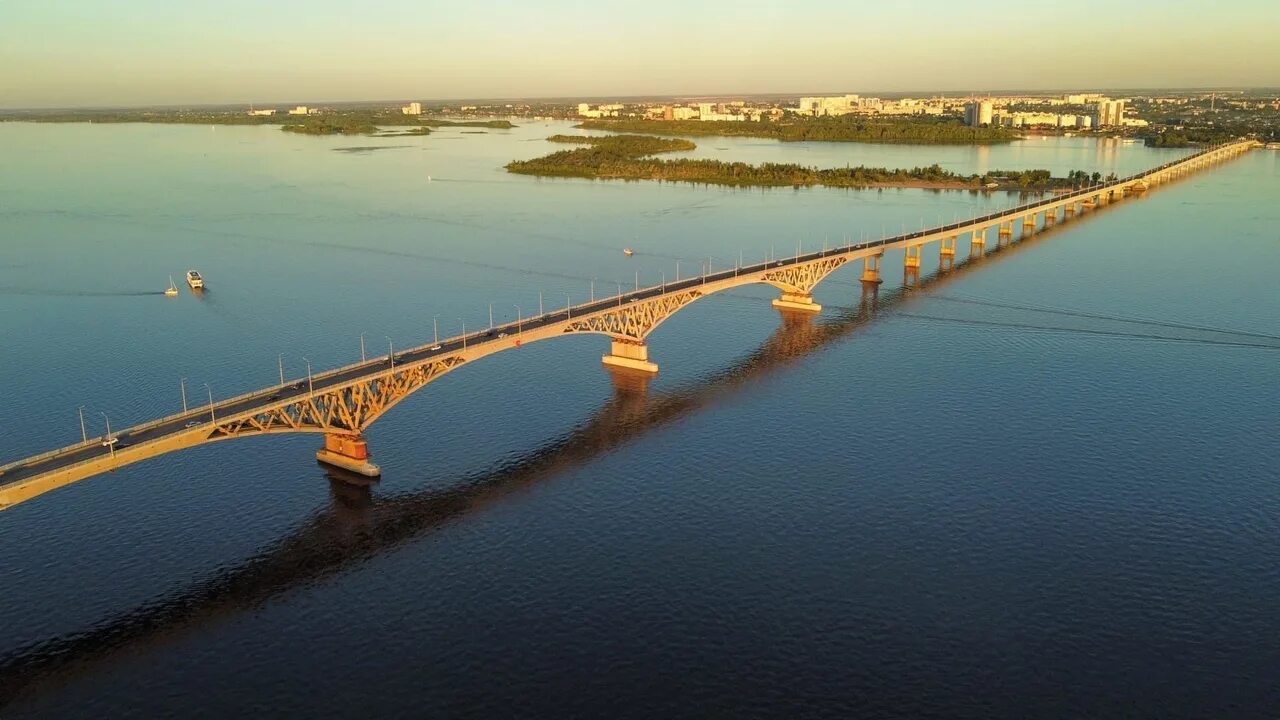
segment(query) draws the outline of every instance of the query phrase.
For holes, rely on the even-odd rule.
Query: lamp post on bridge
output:
[[[518,335],[522,333],[522,311],[519,305],[513,305],[517,311],[517,331]]]
[[[106,428],[107,432],[106,437],[106,442],[109,449],[110,458],[114,458],[114,450],[115,438],[113,437],[110,425],[109,418],[105,412],[100,412],[106,423]]]
[[[82,432],[82,442],[87,444],[87,433],[84,420],[83,413],[83,407],[85,406],[80,406],[78,410],[80,425]]]
[[[211,420],[211,424],[216,424],[216,418],[211,390],[209,383],[204,384],[208,394],[209,408]]]
[[[392,340],[389,336],[385,336],[388,341],[389,353],[389,359],[390,369],[394,370],[394,360],[395,362]]]
[[[538,316],[541,317],[544,315],[543,300],[543,295],[542,291],[539,291],[539,309]]]
[[[439,345],[438,338],[438,314],[433,316],[433,348]]]
[[[492,301],[489,305],[489,329],[492,330],[493,328],[493,305]]]
[[[566,320],[571,320],[571,300],[570,295],[566,292]]]
[[[308,393],[309,397],[313,396],[313,391],[312,374],[311,367],[310,363],[308,359],[304,357],[304,362],[306,363],[307,373],[308,389]]]
[[[461,324],[462,330],[462,348],[465,352],[466,348],[466,340],[467,338],[465,321],[462,320],[462,318],[458,318]]]
[[[278,366],[280,382],[282,386],[285,384],[282,361],[283,355],[278,353]]]
[[[180,386],[182,402],[183,412],[185,415],[188,411],[188,405],[186,396],[185,391],[185,384],[186,378],[182,377],[180,380]]]
[[[590,284],[590,302],[594,303],[594,290],[595,278],[593,277]]]
[[[361,355],[362,363],[367,361],[366,355],[365,344],[365,334],[361,332],[360,336],[360,343]]]

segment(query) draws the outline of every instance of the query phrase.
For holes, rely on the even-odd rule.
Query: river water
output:
[[[901,291],[901,253],[887,255],[878,299],[864,299],[853,267],[833,275],[814,295],[827,309],[812,322],[781,322],[766,287],[713,296],[681,312],[651,336],[650,355],[662,368],[645,393],[616,390],[600,364],[602,337],[574,337],[503,353],[442,379],[404,402],[367,432],[383,480],[366,493],[330,479],[314,459],[317,436],[275,436],[197,447],[79,483],[0,513],[0,715],[7,717],[315,716],[1270,717],[1280,711],[1274,673],[1280,659],[1280,444],[1276,409],[1280,331],[1278,154],[1259,152],[1103,210],[935,278],[936,246],[927,247],[920,290]],[[308,138],[267,128],[0,124],[0,461],[79,441],[81,406],[91,435],[180,410],[182,381],[192,406],[273,383],[353,360],[399,348],[486,325],[547,309],[690,273],[984,212],[1017,199],[966,192],[743,189],[508,176],[503,163],[556,150],[542,139],[569,125],[522,121],[514,131],[442,130],[425,138]],[[697,156],[829,166],[849,164],[1133,173],[1183,153],[1081,138],[1036,139],[994,148],[945,148],[698,138]],[[159,294],[190,267],[207,276],[207,293]]]

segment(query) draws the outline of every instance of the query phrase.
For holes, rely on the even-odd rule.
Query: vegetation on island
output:
[[[509,172],[550,177],[574,177],[598,179],[652,180],[735,186],[821,186],[853,188],[884,186],[969,189],[989,187],[1014,190],[1042,190],[1077,185],[1100,179],[1100,175],[1075,170],[1065,178],[1054,178],[1048,170],[991,171],[983,175],[962,175],[945,169],[936,164],[908,169],[858,166],[820,169],[787,163],[754,164],[694,158],[662,159],[651,157],[658,154],[693,150],[697,146],[689,140],[630,134],[609,136],[579,136],[557,135],[548,138],[550,142],[586,145],[577,149],[557,151],[542,157],[511,162],[505,167]]]
[[[909,144],[992,144],[1010,142],[1021,137],[1018,133],[1004,127],[968,127],[955,118],[945,117],[916,118],[895,120],[871,119],[860,114],[824,117],[793,116],[782,120],[738,121],[660,120],[634,119],[586,119],[577,127],[581,128],[633,133],[648,133],[661,135],[732,136],[770,138],[785,142],[822,141]]]
[[[303,122],[299,124],[287,124],[280,127],[281,131],[311,135],[332,135],[336,134],[347,135],[372,135],[378,132],[378,127],[361,118],[315,116],[309,117]]]
[[[1144,144],[1149,147],[1166,148],[1184,148],[1199,145],[1209,145],[1224,142],[1231,139],[1237,135],[1225,130],[1211,129],[1193,129],[1186,128],[1178,130],[1166,130],[1146,135],[1144,139]]]

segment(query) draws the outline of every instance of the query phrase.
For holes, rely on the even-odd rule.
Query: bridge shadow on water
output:
[[[878,316],[909,303],[916,294],[940,288],[984,264],[997,261],[1110,208],[1105,207],[1000,247],[993,245],[984,256],[956,262],[953,267],[922,276],[910,286],[892,289],[864,288],[856,305],[831,306],[821,318],[784,314],[782,324],[762,345],[734,365],[663,393],[648,392],[643,383],[616,383],[614,395],[592,416],[571,431],[516,460],[496,468],[455,478],[444,488],[375,497],[369,488],[326,468],[331,480],[331,503],[288,535],[237,566],[214,573],[178,593],[163,596],[84,630],[44,640],[0,654],[0,707],[22,698],[46,692],[116,658],[142,652],[227,617],[255,609],[274,598],[354,568],[369,559],[479,512],[525,489],[582,466],[628,442],[707,407],[734,391],[852,335]]]

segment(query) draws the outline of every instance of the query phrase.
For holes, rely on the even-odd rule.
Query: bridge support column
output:
[[[648,360],[647,346],[644,342],[614,339],[611,344],[611,353],[602,357],[602,362],[611,370],[617,368],[645,373],[652,375],[658,373],[658,366]]]
[[[970,257],[982,257],[985,252],[985,242],[986,228],[973,231],[971,239],[970,253]]]
[[[905,267],[918,269],[921,264],[921,252],[923,246],[919,245],[909,246],[905,248],[904,265]]]
[[[1074,215],[1076,211],[1076,205],[1073,201],[1064,206],[1064,219],[1068,219]]]
[[[880,264],[882,256],[881,254],[866,256],[864,259],[864,270],[860,279],[862,283],[880,284],[882,280],[880,276]]]
[[[1057,218],[1057,208],[1049,209],[1045,211],[1044,223],[1046,228],[1052,227],[1056,224]]]
[[[350,435],[326,433],[323,448],[316,452],[317,461],[367,477],[380,477],[380,467],[370,462],[366,441],[362,435]]]
[[[1035,214],[1031,214],[1023,218],[1022,227],[1022,237],[1026,237],[1034,233],[1036,226]]]
[[[939,255],[939,269],[943,271],[949,270],[953,267],[957,236],[943,237],[940,242]]]

